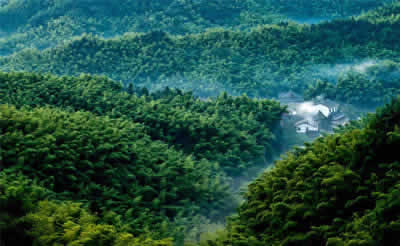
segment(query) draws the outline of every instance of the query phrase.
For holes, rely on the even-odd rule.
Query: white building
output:
[[[296,128],[296,132],[298,133],[302,133],[317,132],[319,131],[318,125],[315,121],[305,119],[300,121],[295,124]]]

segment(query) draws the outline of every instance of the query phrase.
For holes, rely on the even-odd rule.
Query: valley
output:
[[[397,245],[400,220],[399,191],[400,160],[396,154],[400,141],[400,43],[400,2],[389,0],[326,0],[322,1],[254,0],[162,0],[148,1],[126,0],[109,1],[101,0],[0,0],[0,245],[159,246],[366,246]]]

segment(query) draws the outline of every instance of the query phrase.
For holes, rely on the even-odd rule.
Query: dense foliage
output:
[[[312,144],[291,153],[249,186],[244,204],[240,207],[238,216],[231,219],[228,231],[212,243],[203,242],[204,245],[330,245],[339,246],[384,245],[396,245],[398,241],[400,211],[399,180],[399,159],[395,151],[400,143],[400,97],[370,118],[363,129],[351,128],[336,134],[319,139]]]
[[[230,181],[225,175],[237,176],[245,175],[247,169],[264,164],[280,151],[280,116],[285,110],[278,102],[266,100],[254,100],[245,96],[235,97],[224,94],[213,100],[202,100],[182,91],[168,89],[151,94],[132,85],[125,87],[107,78],[84,75],[77,77],[61,77],[24,73],[0,73],[0,146],[1,168],[5,174],[20,173],[52,191],[56,203],[80,202],[87,211],[101,215],[98,220],[102,229],[103,223],[123,228],[110,233],[111,240],[125,232],[140,236],[146,234],[149,230],[154,232],[153,238],[174,237],[176,243],[183,239],[183,233],[207,218],[219,220],[232,211],[236,203],[228,193]],[[48,217],[55,213],[62,213],[63,209],[54,211],[55,205],[40,202],[42,197],[25,212],[18,212],[18,218],[12,218],[6,227],[0,230],[3,235],[9,230],[19,231],[24,229],[25,224],[9,228],[21,219],[35,218],[30,224],[34,240],[42,240],[39,245],[62,240],[51,233],[69,228],[35,229],[31,224],[46,228],[54,226],[43,224],[41,216]],[[72,221],[83,228],[97,228],[97,222],[86,224],[78,223],[82,209]],[[10,205],[2,209],[6,215],[10,213]],[[40,212],[39,219],[26,214]],[[73,240],[87,240],[76,234]],[[79,212],[81,205],[73,205]],[[44,203],[45,211],[39,210]],[[63,223],[71,224],[67,218]],[[138,243],[145,239],[139,238]]]
[[[373,62],[359,66],[355,66],[348,71],[340,75],[337,82],[319,81],[307,90],[306,95],[310,98],[314,98],[318,96],[322,96],[326,98],[352,104],[361,107],[375,107],[384,104],[385,102],[389,102],[400,94],[400,64],[389,61],[384,61],[379,63]]]
[[[169,238],[159,241],[152,240],[149,236],[142,235],[140,238],[136,238],[131,234],[127,232],[118,224],[114,225],[99,223],[99,218],[91,214],[78,203],[53,201],[48,201],[54,196],[52,192],[41,187],[24,176],[1,172],[0,177],[0,243],[3,245],[101,245],[130,246],[172,246],[172,242]]]
[[[396,237],[400,230],[400,161],[396,154],[400,141],[400,98],[391,102],[400,92],[400,1],[386,0],[112,0],[0,0],[0,245],[159,246],[277,246],[287,245],[365,246],[398,245]],[[290,90],[305,95],[306,99],[319,101],[330,99],[340,103],[340,110],[351,118],[385,103],[392,102],[377,113],[349,123],[305,146],[291,151],[272,167],[265,169],[281,152],[294,144],[302,143],[311,137],[306,134],[300,139],[295,127],[280,119],[287,109],[277,101],[256,98],[276,97]],[[238,197],[239,187],[262,170],[263,174],[250,184],[242,201]],[[224,219],[240,204],[238,214],[229,217],[225,229]],[[286,115],[296,123],[302,116]]]
[[[107,115],[113,118],[123,117],[144,125],[143,129],[154,140],[162,140],[177,149],[199,160],[204,159],[216,162],[230,175],[242,175],[246,168],[259,164],[263,164],[280,151],[280,128],[279,124],[281,114],[286,110],[277,102],[266,100],[254,100],[245,96],[239,97],[234,97],[223,94],[215,100],[201,100],[194,97],[189,93],[183,93],[179,91],[166,90],[162,94],[138,97],[134,94],[123,92],[123,87],[119,84],[102,77],[81,76],[77,78],[71,77],[60,77],[23,73],[0,73],[0,103],[7,103],[19,106],[39,106],[50,105],[58,107],[89,111],[99,115]],[[126,90],[130,92],[129,86]]]
[[[182,34],[199,32],[209,28],[221,27],[228,28],[238,28],[242,29],[255,26],[259,24],[272,23],[289,17],[306,21],[315,21],[323,18],[342,17],[360,13],[364,10],[375,8],[391,1],[392,0],[327,0],[323,1],[309,0],[294,1],[270,0],[199,0],[195,1],[165,0],[142,1],[132,0],[116,0],[112,1],[102,0],[8,0],[4,2],[0,0],[0,31],[9,32],[10,36],[0,39],[0,53],[7,53],[29,47],[45,48],[80,35],[84,33],[92,33],[107,37],[118,35],[128,32],[146,32],[154,30],[161,30],[175,34]]]
[[[84,201],[91,211],[103,214],[114,212],[134,231],[143,233],[148,228],[155,227],[170,218],[198,213],[210,214],[212,210],[224,205],[219,203],[225,196],[224,187],[214,164],[204,160],[196,161],[191,158],[171,149],[165,144],[152,140],[145,134],[142,126],[124,121],[105,117],[99,118],[87,113],[72,113],[46,108],[29,111],[16,109],[8,106],[1,106],[1,145],[2,165],[7,171],[20,172],[33,179],[38,179],[42,185],[58,193],[60,197],[76,201]]]
[[[400,4],[395,4],[357,18],[353,18],[314,25],[283,24],[263,26],[249,32],[241,31],[230,31],[222,29],[212,30],[197,35],[174,36],[158,31],[142,34],[129,34],[113,39],[105,39],[91,35],[85,35],[57,47],[43,51],[32,49],[26,50],[0,60],[0,68],[4,71],[19,70],[41,72],[48,72],[64,75],[78,75],[82,72],[92,74],[104,74],[114,79],[128,83],[133,81],[137,84],[153,89],[162,88],[167,86],[193,90],[197,94],[203,96],[216,96],[223,90],[237,95],[245,92],[251,97],[255,96],[260,97],[276,96],[278,92],[290,89],[301,92],[316,79],[325,79],[329,71],[330,64],[359,62],[365,59],[385,59],[398,61],[399,44],[396,37],[400,36]],[[377,20],[376,13],[385,13]]]

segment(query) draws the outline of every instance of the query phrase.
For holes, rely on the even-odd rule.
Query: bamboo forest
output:
[[[400,159],[396,153],[400,148],[400,0],[50,0],[0,0],[0,246],[317,246],[400,246]]]

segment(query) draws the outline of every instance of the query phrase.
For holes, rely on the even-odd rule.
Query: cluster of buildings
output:
[[[303,97],[291,91],[286,93],[281,93],[279,96],[279,101],[283,104],[288,106],[288,113],[283,116],[282,123],[282,127],[294,127],[297,133],[308,135],[310,137],[318,137],[324,132],[332,132],[336,128],[344,125],[349,122],[349,118],[342,112],[339,104],[330,100],[321,99],[317,99],[312,102],[305,102]]]

